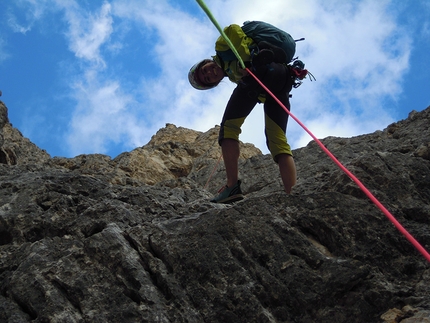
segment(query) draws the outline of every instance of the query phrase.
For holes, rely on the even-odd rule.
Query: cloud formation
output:
[[[97,13],[80,12],[82,10],[77,10],[76,6],[70,7],[65,7],[65,14],[69,27],[67,34],[70,50],[75,54],[77,58],[81,59],[104,66],[105,64],[100,52],[100,47],[106,43],[110,36],[113,30],[113,20],[111,14],[111,5],[108,3],[104,3]]]
[[[107,1],[96,1],[86,5],[77,0],[19,0],[21,10],[28,4],[25,16],[20,23],[14,12],[10,12],[9,26],[16,32],[23,33],[44,24],[42,17],[60,16],[66,29],[54,31],[63,35],[68,50],[75,56],[63,77],[63,82],[69,86],[70,121],[62,135],[68,143],[68,156],[83,153],[106,153],[112,155],[145,144],[156,131],[167,122],[202,131],[207,130],[220,122],[223,111],[234,85],[225,80],[215,90],[199,92],[188,85],[187,75],[189,68],[196,62],[214,54],[214,45],[218,32],[196,3],[176,3],[164,0],[156,1],[115,0]],[[303,85],[292,92],[292,111],[317,137],[334,136],[352,136],[381,129],[394,120],[393,114],[386,102],[394,102],[401,93],[405,74],[408,70],[412,44],[407,30],[398,27],[399,11],[393,10],[394,2],[386,0],[379,1],[367,0],[348,2],[339,0],[323,1],[311,0],[306,2],[290,0],[261,1],[257,0],[212,1],[206,3],[223,26],[233,23],[240,24],[247,20],[261,20],[269,22],[287,31],[295,38],[306,37],[305,41],[297,44],[297,54],[316,77],[316,82],[305,81]],[[241,140],[254,143],[265,152],[262,107],[258,105],[244,124]],[[287,133],[291,146],[295,148],[308,144],[310,137],[290,119]],[[5,59],[5,47],[0,38],[0,62]],[[423,25],[422,34],[428,33],[428,26]]]

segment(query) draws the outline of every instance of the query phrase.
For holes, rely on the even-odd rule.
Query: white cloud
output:
[[[19,18],[11,11],[8,11],[7,16],[7,23],[10,28],[15,32],[25,34],[33,28],[35,23],[42,18],[45,12],[48,8],[47,3],[50,1],[42,0],[16,0],[14,4],[22,9],[23,17]],[[2,10],[4,10],[8,7],[4,6]]]
[[[394,99],[401,93],[402,77],[407,70],[410,50],[410,43],[403,31],[396,28],[395,18],[388,13],[388,1],[363,1],[351,3],[341,1],[319,2],[315,1],[299,2],[274,2],[270,4],[277,7],[268,12],[285,12],[285,18],[282,22],[279,16],[270,17],[263,8],[253,6],[254,12],[261,14],[252,18],[269,21],[289,32],[296,38],[305,37],[307,41],[297,44],[297,53],[305,62],[308,68],[317,78],[317,82],[306,82],[297,90],[293,90],[292,111],[304,124],[320,138],[326,136],[351,136],[380,129],[394,120],[384,109],[388,108],[382,103],[388,98]],[[288,136],[292,146],[303,145],[310,140],[309,135],[294,125],[290,118]],[[243,13],[232,10],[238,14],[244,21]]]
[[[187,81],[188,70],[195,62],[214,54],[214,42],[220,34],[195,3],[198,14],[193,16],[167,1],[152,1],[118,0],[99,2],[94,9],[83,8],[80,2],[74,0],[26,1],[36,8],[36,2],[41,4],[35,16],[41,17],[49,2],[63,13],[69,27],[65,33],[69,48],[76,56],[74,75],[67,75],[76,101],[68,135],[72,154],[87,152],[109,152],[110,143],[117,143],[127,147],[145,144],[158,128],[170,123],[202,131],[207,130],[220,122],[226,104],[235,85],[226,80],[214,90],[199,91],[192,88]],[[291,33],[294,38],[306,37],[305,41],[297,44],[297,53],[317,79],[316,83],[307,81],[298,89],[293,90],[292,111],[317,137],[332,136],[351,136],[380,129],[394,120],[384,101],[395,100],[402,90],[403,75],[407,72],[411,45],[407,33],[398,27],[395,14],[390,8],[392,2],[367,0],[348,2],[342,0],[316,1],[275,0],[271,1],[251,0],[220,1],[206,0],[207,4],[222,26],[232,23],[240,24],[247,20],[261,20],[269,22]],[[257,105],[244,124],[241,140],[254,143],[265,152],[262,105]],[[122,50],[133,48],[143,61],[132,71],[138,81],[131,82],[115,68],[123,61]],[[311,138],[290,118],[287,134],[291,145],[296,148],[307,143]],[[141,39],[131,39],[126,33],[140,31]]]
[[[297,53],[305,62],[310,71],[317,77],[317,82],[305,81],[301,88],[293,90],[292,111],[319,138],[327,136],[351,136],[373,131],[384,127],[393,120],[383,103],[387,98],[394,99],[401,93],[402,77],[407,70],[410,50],[410,42],[404,32],[396,27],[395,17],[390,15],[387,1],[361,1],[352,3],[341,1],[320,2],[316,1],[303,2],[279,0],[280,1],[243,1],[227,2],[231,10],[225,12],[223,3],[218,1],[207,2],[215,16],[220,18],[220,24],[241,23],[247,20],[260,20],[267,21],[289,32],[296,38],[305,37],[306,41],[297,44]],[[255,143],[266,153],[263,131],[262,107],[258,104],[251,115],[245,122],[241,139]],[[306,144],[311,138],[290,118],[287,134],[291,145],[296,148]],[[221,97],[213,101],[220,106],[212,107],[220,117],[230,94],[220,90]],[[213,44],[217,36],[203,41]],[[208,19],[204,24],[214,28]],[[197,122],[189,122],[195,127]],[[206,94],[209,102],[211,95]]]
[[[223,2],[207,2],[214,15],[220,17],[220,24],[241,23],[246,20],[265,20],[285,29],[297,38],[304,36],[308,40],[297,45],[297,53],[319,80],[313,83],[307,82],[298,90],[293,91],[292,110],[318,137],[330,135],[339,136],[350,136],[377,129],[392,121],[387,113],[382,113],[383,117],[374,119],[372,113],[381,114],[381,101],[387,97],[395,97],[401,90],[401,76],[407,67],[409,42],[404,41],[404,36],[396,32],[394,19],[387,18],[387,2],[362,1],[355,4],[346,4],[341,1],[332,1],[328,6],[315,1],[300,3],[290,1],[254,2],[245,6],[242,0],[228,4],[234,8],[222,14]],[[220,122],[224,108],[234,86],[226,81],[215,90],[207,91],[197,91],[190,87],[187,81],[188,68],[199,60],[214,54],[214,42],[219,34],[208,18],[198,20],[164,2],[138,2],[117,0],[110,5],[105,3],[97,14],[78,15],[76,10],[68,12],[70,47],[80,59],[100,62],[104,61],[102,48],[109,40],[114,28],[113,17],[129,22],[139,29],[147,42],[147,51],[154,59],[150,64],[158,64],[159,72],[157,76],[146,75],[142,70],[142,82],[134,90],[121,87],[121,94],[131,96],[130,101],[122,101],[119,90],[121,76],[116,77],[118,88],[105,87],[109,82],[101,75],[94,74],[92,90],[82,97],[90,101],[95,113],[85,117],[76,112],[73,124],[71,138],[88,138],[87,132],[91,131],[98,140],[85,144],[105,151],[110,141],[116,142],[122,138],[136,138],[132,141],[139,144],[145,141],[140,135],[148,137],[167,122],[201,131],[205,131]],[[97,122],[97,100],[91,98],[98,93],[111,89],[111,103],[116,100],[126,108],[128,103],[140,100],[131,97],[139,93],[144,99],[137,103],[143,106],[146,112],[140,123],[150,125],[142,131],[137,122],[123,130],[116,126],[118,117]],[[266,153],[264,134],[262,106],[258,104],[244,125],[241,140],[254,143]],[[295,120],[289,119],[288,135],[292,146],[296,147],[309,142],[309,135],[293,124]],[[117,137],[101,129],[116,128]],[[245,10],[233,10],[236,5]]]
[[[67,34],[69,39],[69,45],[70,49],[78,58],[104,66],[105,64],[100,53],[100,49],[107,41],[113,30],[113,20],[111,14],[111,5],[108,3],[104,3],[97,14],[87,13],[77,9],[75,5],[65,7],[66,17],[69,27]]]
[[[130,143],[125,147],[133,148],[140,143],[139,140],[144,132],[143,127],[138,126],[139,121],[135,119],[134,101],[130,95],[123,92],[119,83],[115,81],[107,81],[101,84],[99,82],[97,72],[88,72],[84,81],[78,81],[75,85],[75,97],[78,102],[77,108],[70,123],[69,133],[67,139],[71,153],[74,155],[80,153],[94,153],[92,152],[105,153],[108,151],[108,143],[115,143],[126,142]]]

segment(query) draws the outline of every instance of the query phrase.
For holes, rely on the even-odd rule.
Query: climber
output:
[[[238,177],[239,143],[239,136],[243,122],[257,103],[264,103],[266,144],[274,160],[278,165],[285,192],[289,194],[296,181],[296,169],[290,146],[287,141],[286,134],[288,115],[271,96],[267,94],[254,78],[241,68],[237,59],[231,52],[223,37],[219,37],[215,44],[216,54],[212,59],[205,59],[193,66],[190,70],[188,76],[191,85],[195,88],[201,90],[210,89],[218,85],[225,76],[237,85],[228,102],[222,119],[218,141],[221,147],[227,176],[227,183],[210,202],[219,203],[229,203],[243,199],[243,195],[240,187],[241,183]],[[287,53],[281,48],[266,41],[261,41],[257,43],[243,31],[246,24],[241,27],[234,24],[223,29],[245,64],[276,96],[288,109],[290,108],[289,99],[289,94],[294,84],[294,78],[288,65],[295,51],[295,46]],[[263,23],[270,27],[277,28],[268,24]]]

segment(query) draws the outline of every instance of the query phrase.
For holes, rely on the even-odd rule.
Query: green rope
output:
[[[223,37],[230,48],[233,52],[237,58],[243,70],[246,68],[244,63],[242,59],[234,46],[214,17],[205,3],[201,0],[196,0],[196,1],[204,11]]]

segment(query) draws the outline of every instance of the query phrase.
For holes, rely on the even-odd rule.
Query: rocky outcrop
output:
[[[0,164],[15,165],[19,162],[21,165],[28,164],[42,163],[46,161],[50,158],[49,154],[45,151],[40,149],[29,140],[23,137],[20,131],[13,127],[9,122],[7,108],[1,100],[0,103]]]
[[[155,135],[147,145],[113,158],[103,155],[83,155],[72,158],[52,158],[23,137],[8,121],[6,106],[0,105],[1,151],[13,151],[15,158],[3,157],[0,164],[0,322],[366,322],[405,323],[430,321],[430,265],[398,231],[347,176],[313,143],[294,152],[299,176],[297,185],[290,196],[284,195],[276,164],[250,144],[241,144],[240,169],[246,199],[233,205],[214,205],[208,201],[225,180],[215,128],[203,133],[168,124]],[[322,141],[338,159],[354,173],[426,249],[430,251],[430,108],[420,112],[412,112],[408,118],[375,133],[351,138],[327,138]]]

